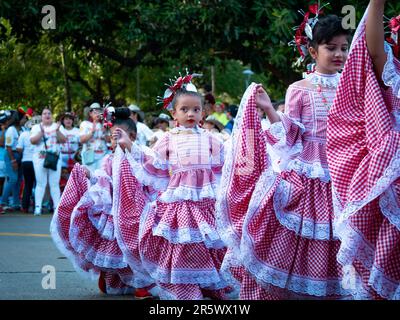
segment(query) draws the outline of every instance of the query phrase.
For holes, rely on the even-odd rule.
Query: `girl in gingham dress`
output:
[[[233,133],[233,146],[227,153],[222,179],[223,183],[217,208],[220,233],[229,246],[224,264],[224,271],[229,271],[241,284],[240,299],[307,299],[338,298],[350,295],[342,286],[342,269],[335,259],[340,244],[332,231],[333,210],[330,178],[326,156],[326,121],[329,108],[332,104],[339,78],[338,71],[342,68],[347,56],[348,44],[348,32],[342,28],[340,19],[335,16],[320,18],[313,30],[313,39],[309,50],[316,63],[316,72],[309,74],[306,78],[291,85],[287,91],[285,113],[276,113],[267,94],[261,86],[252,84],[244,94]],[[272,148],[280,157],[281,174],[274,171],[267,153],[267,146]],[[272,126],[263,132],[256,110],[257,106],[266,111]]]
[[[328,143],[327,155],[332,177],[335,212],[335,229],[341,241],[338,260],[347,270],[346,279],[356,299],[391,299],[400,300],[400,121],[400,63],[395,54],[399,53],[399,43],[400,16],[390,21],[390,36],[387,40],[391,42],[392,46],[384,41],[383,15],[385,0],[373,1],[370,4],[356,32],[338,89],[336,98],[328,118]]]
[[[51,232],[53,239],[60,251],[68,257],[79,272],[99,281],[99,287],[102,292],[109,294],[126,294],[135,292],[133,286],[137,286],[140,268],[136,268],[133,274],[118,244],[119,219],[114,224],[114,212],[119,212],[115,203],[115,194],[121,192],[120,185],[113,182],[113,171],[124,172],[124,176],[130,179],[130,184],[135,186],[133,192],[125,194],[137,207],[130,207],[131,212],[137,213],[136,224],[139,225],[139,215],[143,210],[138,199],[146,198],[143,188],[130,174],[129,165],[123,155],[123,151],[118,147],[114,154],[107,156],[103,159],[101,169],[91,172],[84,166],[78,164],[74,166],[58,207],[53,217],[51,225]],[[135,124],[129,119],[130,110],[121,108],[116,110],[114,124],[111,130],[119,128],[128,132],[131,139],[135,140],[136,132]],[[146,286],[143,283],[140,287]]]
[[[198,93],[188,89],[195,87],[189,82],[190,74],[184,78],[180,78],[170,89],[174,96],[169,108],[178,126],[171,130],[150,149],[136,144],[131,144],[130,151],[126,155],[132,167],[132,171],[138,180],[145,185],[149,185],[159,191],[157,199],[146,206],[140,223],[139,240],[139,248],[143,266],[160,288],[160,299],[202,299],[206,297],[223,298],[226,285],[220,274],[220,266],[225,251],[224,246],[216,230],[214,212],[217,185],[223,163],[223,148],[220,141],[199,127],[199,122],[202,118],[202,98]],[[116,130],[115,134],[120,143],[130,143],[123,131]]]

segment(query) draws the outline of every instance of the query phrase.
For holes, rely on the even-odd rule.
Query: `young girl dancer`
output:
[[[306,78],[291,85],[287,91],[285,114],[276,113],[268,96],[261,86],[252,84],[244,94],[233,134],[233,148],[227,154],[222,180],[226,183],[221,189],[219,212],[220,229],[230,248],[227,257],[227,264],[235,266],[242,264],[246,271],[241,273],[241,285],[240,298],[245,299],[307,299],[336,298],[348,294],[341,284],[342,274],[341,266],[335,261],[340,242],[334,237],[332,229],[333,215],[330,178],[326,158],[326,118],[334,97],[339,78],[338,71],[342,68],[347,56],[349,33],[342,28],[340,19],[334,15],[319,19],[313,29],[309,51],[316,64],[316,72],[309,74]],[[281,173],[274,172],[270,160],[265,154],[268,144],[281,156]],[[268,130],[263,131],[257,112],[257,106],[265,111],[272,125]]]
[[[70,259],[77,270],[93,274],[95,278],[99,277],[99,287],[101,291],[110,294],[124,294],[133,292],[135,283],[135,275],[127,264],[117,242],[115,226],[113,219],[113,213],[116,208],[113,202],[116,193],[113,187],[113,161],[114,155],[109,155],[103,161],[102,168],[91,173],[86,167],[76,164],[72,171],[57,211],[53,217],[51,225],[51,233],[58,248]],[[130,111],[126,108],[116,109],[112,125],[111,132],[118,129],[126,131],[129,139],[135,140],[136,134],[136,126],[130,118]],[[125,197],[133,203],[137,203],[136,198],[144,197],[141,187],[134,178],[131,182],[134,187],[132,192]],[[118,148],[115,152],[120,166],[129,167],[128,163],[124,164],[120,155],[124,153]],[[137,212],[142,212],[143,208],[130,207]],[[116,144],[113,140],[113,147],[115,150]]]
[[[223,148],[219,141],[198,126],[202,113],[202,98],[195,90],[190,81],[192,77],[189,75],[180,79],[166,92],[172,94],[165,100],[170,109],[173,117],[177,122],[177,127],[171,130],[150,149],[130,142],[126,134],[121,130],[115,129],[114,134],[120,143],[129,144],[127,157],[132,167],[133,173],[140,182],[146,185],[150,185],[160,192],[157,199],[146,207],[142,216],[139,235],[139,248],[143,265],[160,288],[160,299],[201,299],[206,296],[222,298],[223,289],[226,285],[219,272],[221,263],[225,250],[215,227],[214,209],[218,175],[220,175],[223,162]]]
[[[348,269],[346,281],[357,299],[400,299],[400,168],[399,164],[400,160],[400,63],[395,54],[399,52],[399,36],[400,17],[392,19],[390,25],[391,32],[389,40],[392,44],[384,43],[384,29],[383,24],[384,0],[371,0],[368,9],[359,25],[353,40],[348,60],[344,69],[335,101],[328,118],[327,145],[328,160],[331,171],[335,209],[335,225],[341,244],[337,260]]]

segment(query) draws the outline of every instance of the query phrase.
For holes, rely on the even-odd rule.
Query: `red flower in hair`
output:
[[[390,28],[393,34],[394,33],[398,33],[400,29],[400,14],[399,16],[392,18],[389,23]]]
[[[321,9],[319,9],[319,5],[317,4],[313,4],[309,6],[309,12],[313,13],[314,15],[318,15],[323,13],[323,10]]]

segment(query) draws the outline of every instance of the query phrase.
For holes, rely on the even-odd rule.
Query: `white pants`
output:
[[[50,194],[53,201],[54,210],[56,209],[59,203],[60,199],[60,187],[61,165],[61,159],[59,158],[56,171],[51,169],[47,169],[43,167],[44,159],[40,159],[38,154],[33,154],[33,162],[36,180],[35,195],[35,211],[41,211],[42,207],[42,203],[47,183],[49,183]]]

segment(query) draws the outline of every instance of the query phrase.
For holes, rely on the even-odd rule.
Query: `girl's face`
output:
[[[42,116],[41,114],[43,124],[48,125],[50,125],[52,122],[52,114],[50,110],[48,109],[44,109],[42,112]]]
[[[74,121],[70,118],[66,117],[63,120],[63,124],[65,128],[72,128],[73,122]]]
[[[333,38],[329,43],[322,44],[317,47],[317,49],[310,47],[309,51],[312,57],[316,62],[316,71],[325,74],[334,74],[342,69],[347,59],[349,46],[348,39],[347,35],[338,35]]]
[[[116,128],[121,128],[119,129],[123,130],[129,134],[130,139],[132,142],[136,140],[136,133],[134,132],[129,132],[127,126],[123,125],[115,125],[110,128],[111,138],[111,146],[113,151],[114,151],[117,145],[117,140],[113,139],[113,134]]]
[[[174,109],[171,113],[176,121],[182,126],[186,128],[193,128],[198,125],[202,118],[202,110],[201,101],[199,97],[190,95],[181,95],[178,99]]]

